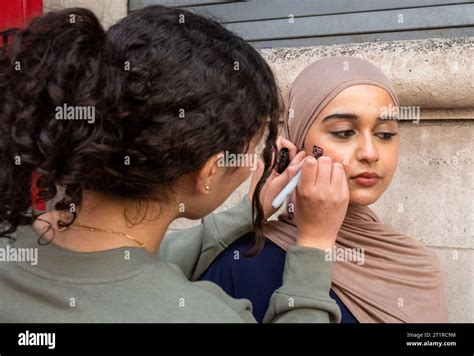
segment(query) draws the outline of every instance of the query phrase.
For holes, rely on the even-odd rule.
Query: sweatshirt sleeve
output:
[[[263,321],[265,323],[273,323],[277,322],[286,323],[339,323],[341,319],[341,313],[337,304],[329,295],[331,284],[332,261],[326,261],[324,251],[319,249],[301,246],[293,246],[289,248],[286,257],[282,286],[274,292],[270,300],[269,306]]]
[[[253,230],[252,217],[252,207],[249,199],[246,194],[241,202],[231,208],[219,213],[213,213],[203,218],[201,224],[187,229],[168,231],[165,235],[158,251],[158,258],[165,262],[178,265],[182,270],[189,280],[196,280],[203,273],[220,253],[232,243],[240,237]]]
[[[272,295],[268,309],[263,321],[265,323],[340,323],[341,315],[338,305],[329,295],[331,283],[331,277],[332,261],[325,261],[324,251],[308,247],[294,246],[287,252],[282,286]],[[194,283],[214,295],[231,308],[234,313],[238,315],[240,321],[246,323],[255,323],[256,321],[253,316],[251,302],[247,299],[235,299],[226,294],[221,288],[213,283],[204,281]]]

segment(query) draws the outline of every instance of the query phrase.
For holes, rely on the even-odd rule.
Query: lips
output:
[[[371,172],[363,172],[351,178],[352,179],[353,179],[355,183],[360,184],[358,185],[369,187],[367,186],[372,186],[378,183],[380,177],[377,173]]]

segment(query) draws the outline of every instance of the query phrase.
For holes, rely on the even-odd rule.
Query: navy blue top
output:
[[[258,322],[262,322],[264,316],[268,307],[270,298],[274,291],[282,285],[282,280],[286,254],[286,251],[281,248],[271,241],[266,238],[264,248],[259,255],[252,257],[247,257],[243,254],[249,251],[253,245],[254,241],[254,233],[249,233],[233,243],[220,254],[206,271],[199,279],[213,282],[217,284],[229,295],[236,299],[244,298],[249,299],[253,305],[253,314]],[[356,323],[358,322],[352,314],[337,296],[331,288],[330,295],[337,303],[341,310],[342,318],[341,323]]]

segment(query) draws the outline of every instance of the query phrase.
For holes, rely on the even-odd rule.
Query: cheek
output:
[[[383,148],[380,152],[380,162],[384,170],[387,177],[392,177],[397,169],[398,162],[399,146],[398,142],[394,142],[394,143]]]
[[[312,155],[313,145],[316,145],[323,148],[323,155],[330,157],[333,162],[338,162],[342,163],[346,174],[348,177],[350,174],[350,165],[352,160],[353,154],[353,148],[349,145],[337,145],[333,142],[328,139],[324,134],[314,132],[307,137],[304,148],[307,154],[308,155]]]
[[[330,157],[333,162],[338,162],[342,164],[346,174],[349,178],[351,171],[351,162],[353,162],[354,152],[350,145],[339,145],[338,147],[334,147],[331,145],[327,144],[323,147],[324,151],[324,155]]]

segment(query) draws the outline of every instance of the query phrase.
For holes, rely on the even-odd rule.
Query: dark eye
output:
[[[334,137],[343,139],[348,138],[356,133],[352,130],[345,130],[343,131],[335,131],[330,133],[334,136]]]
[[[383,140],[390,140],[393,136],[397,135],[397,133],[383,132],[379,132],[381,133],[377,133],[376,135]]]

